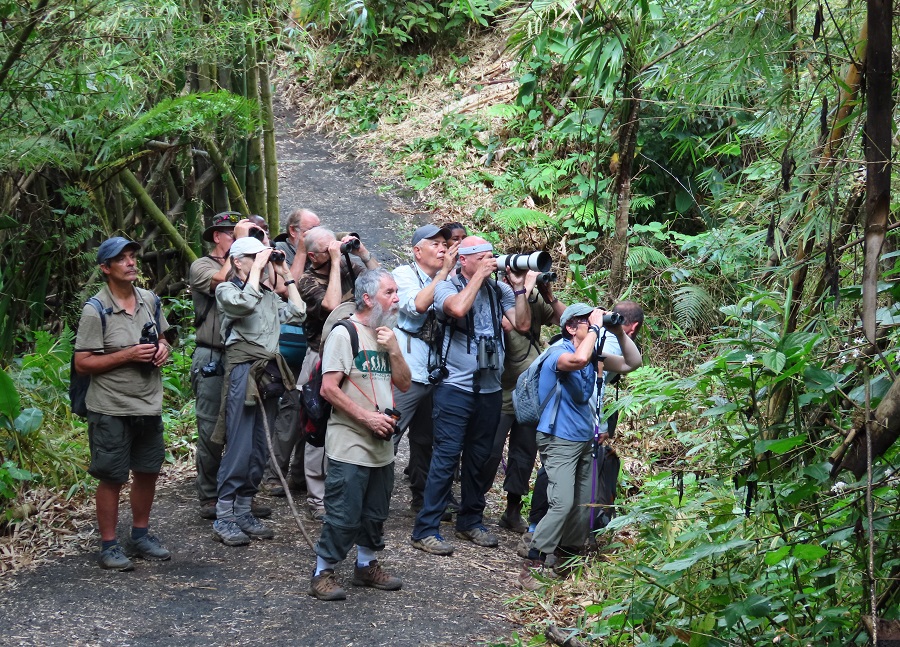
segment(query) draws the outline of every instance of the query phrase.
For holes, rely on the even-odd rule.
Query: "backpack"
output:
[[[309,379],[301,388],[300,399],[301,405],[305,413],[305,422],[302,432],[306,442],[315,447],[320,447],[324,446],[327,424],[332,411],[332,405],[320,394],[323,379],[322,368],[322,360],[320,356],[315,365]],[[357,331],[353,323],[346,319],[335,321],[335,326],[343,326],[349,333],[351,344],[352,356],[355,357],[359,351],[359,340]]]
[[[70,409],[73,414],[82,418],[87,418],[86,395],[91,382],[91,376],[79,373],[75,367],[74,354],[80,349],[74,349],[70,362],[70,380],[69,389]],[[105,338],[106,324],[106,315],[112,312],[112,308],[104,308],[101,302],[96,297],[92,297],[87,300],[85,305],[90,305],[96,309],[100,317],[102,334]],[[158,331],[161,326],[161,302],[159,296],[155,294],[155,316]]]
[[[543,411],[554,395],[558,396],[554,408],[550,423],[551,429],[554,426],[560,400],[562,387],[558,379],[555,386],[542,401],[539,394],[539,385],[541,370],[550,352],[557,344],[553,344],[542,352],[518,378],[512,397],[516,418],[520,425],[534,426],[539,423]]]

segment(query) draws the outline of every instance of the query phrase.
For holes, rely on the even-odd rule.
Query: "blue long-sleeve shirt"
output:
[[[595,387],[597,375],[595,366],[591,364],[577,371],[557,371],[558,358],[565,353],[574,353],[576,349],[572,340],[563,340],[553,347],[541,369],[539,384],[539,395],[543,403],[549,393],[555,389],[558,381],[562,386],[560,395],[551,397],[543,411],[537,427],[538,431],[576,442],[592,440],[593,434],[593,410],[591,402]],[[556,409],[555,422],[552,413]],[[558,398],[559,404],[555,406]]]

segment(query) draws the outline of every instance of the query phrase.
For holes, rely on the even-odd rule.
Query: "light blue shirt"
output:
[[[419,292],[433,281],[417,264],[400,265],[391,272],[398,287],[399,305],[399,313],[397,326],[394,331],[402,352],[411,372],[411,381],[428,385],[429,346],[423,341],[403,331],[417,332],[426,321],[427,313],[419,313],[414,303]]]
[[[544,410],[537,426],[538,431],[576,442],[588,441],[593,438],[594,418],[594,409],[592,402],[596,385],[596,370],[592,363],[577,371],[558,371],[557,364],[560,356],[565,353],[574,353],[576,349],[572,340],[567,339],[552,348],[541,368],[539,383],[539,396],[542,402],[558,383],[562,386],[558,395],[552,396]],[[555,420],[552,414],[556,411]]]

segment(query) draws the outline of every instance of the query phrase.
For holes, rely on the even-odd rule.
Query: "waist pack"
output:
[[[259,375],[257,382],[260,395],[264,401],[274,398],[279,398],[285,393],[285,387],[283,378],[279,369],[277,360],[274,358],[268,361],[264,369]]]
[[[523,425],[534,426],[539,423],[543,411],[553,396],[557,396],[550,422],[550,429],[554,426],[560,400],[562,387],[558,379],[555,385],[542,400],[539,394],[539,386],[541,370],[550,352],[554,348],[555,344],[543,351],[519,377],[512,395],[513,404],[517,421]]]
[[[322,370],[322,361],[320,356],[315,365],[308,381],[301,387],[300,400],[305,419],[303,427],[303,435],[307,443],[316,447],[324,447],[326,427],[332,411],[332,405],[321,394],[321,389],[323,377]],[[350,336],[352,355],[355,358],[359,351],[359,343],[358,334],[353,323],[345,319],[335,322],[335,326],[339,325],[346,328]]]

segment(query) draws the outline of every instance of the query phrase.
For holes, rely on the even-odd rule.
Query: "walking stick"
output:
[[[300,531],[306,542],[312,550],[315,550],[314,545],[301,520],[297,509],[294,502],[287,482],[276,460],[274,448],[269,429],[268,421],[261,398],[257,395],[257,402],[262,414],[270,461],[274,469],[285,492],[290,509]]]

